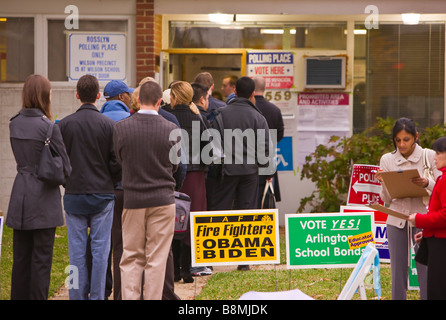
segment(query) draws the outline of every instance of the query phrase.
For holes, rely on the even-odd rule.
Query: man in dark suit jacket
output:
[[[255,105],[254,95],[255,83],[250,77],[242,77],[237,80],[236,85],[235,97],[222,110],[211,125],[220,132],[225,156],[222,170],[223,178],[219,180],[215,187],[213,210],[250,209],[257,209],[258,185],[258,176],[260,172],[269,172],[265,174],[273,174],[275,167],[272,163],[274,159],[271,158],[270,153],[272,148],[268,125],[265,118]],[[249,270],[249,266],[239,265],[238,270]]]
[[[284,124],[281,112],[279,108],[275,105],[264,98],[264,94],[266,87],[266,83],[264,78],[260,76],[253,77],[255,84],[255,90],[254,95],[256,103],[256,107],[261,111],[267,122],[270,130],[276,130],[277,136],[277,143],[283,138],[284,134]],[[259,175],[259,185],[258,208],[260,209],[265,186],[267,180],[273,178],[273,184],[276,201],[280,201],[280,191],[277,170],[272,176]]]
[[[224,178],[215,186],[214,203],[215,205],[213,210],[228,210],[232,209],[232,202],[236,202],[236,209],[257,209],[257,201],[258,175],[263,167],[270,167],[271,163],[268,157],[270,149],[269,129],[265,118],[254,104],[254,91],[255,85],[253,80],[248,77],[243,77],[237,80],[236,87],[236,97],[222,110],[213,123],[213,127],[219,131],[221,136],[225,156],[223,168]],[[231,136],[225,135],[232,132],[233,137],[239,133],[243,135],[251,132],[254,139],[243,139],[243,137],[239,137],[228,140]],[[263,141],[259,140],[258,133],[263,131],[264,134]],[[228,145],[232,143],[232,148]],[[232,150],[231,154],[228,150]]]

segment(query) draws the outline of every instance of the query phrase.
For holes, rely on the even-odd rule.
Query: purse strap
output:
[[[54,126],[54,124],[51,120],[47,131],[45,142],[44,140],[45,145],[49,145],[51,141],[52,134]],[[46,116],[43,116],[42,119],[46,118]]]
[[[426,171],[427,169],[429,174],[433,179],[433,173],[432,168],[428,160],[428,153],[426,148],[424,148],[423,151],[423,161],[424,168]]]
[[[427,158],[427,154],[426,149],[425,147],[423,150],[423,164],[425,169],[429,169]]]
[[[266,182],[263,195],[261,203],[261,208],[263,208],[264,201],[267,193],[268,189],[270,189],[273,196],[274,196],[274,191],[272,181],[266,181]]]

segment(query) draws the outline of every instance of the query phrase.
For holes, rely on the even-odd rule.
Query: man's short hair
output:
[[[212,75],[208,72],[202,72],[198,74],[197,74],[193,82],[194,83],[198,83],[205,86],[209,88],[213,85],[214,85],[214,81]]]
[[[238,81],[238,77],[234,75],[228,75],[223,78],[224,79],[229,79],[229,83],[231,86],[235,86],[236,84],[237,79]]]
[[[208,94],[209,88],[203,85],[204,84],[196,83],[195,82],[191,84],[192,87],[194,92],[192,100],[195,104],[198,104],[200,100],[201,97],[205,98]]]
[[[154,106],[157,104],[158,100],[162,98],[163,94],[163,92],[160,86],[157,82],[153,81],[147,81],[140,86],[139,98],[141,106],[142,105],[150,105]]]
[[[91,75],[84,75],[78,80],[76,88],[79,99],[82,103],[95,103],[99,92],[99,83],[96,77],[95,77]]]
[[[253,79],[249,77],[245,76],[240,78],[239,78],[236,83],[236,88],[235,88],[237,96],[249,99],[254,91],[255,89],[255,84]]]

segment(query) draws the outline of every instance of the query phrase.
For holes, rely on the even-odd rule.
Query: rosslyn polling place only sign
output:
[[[120,80],[124,81],[126,79],[127,49],[127,37],[126,33],[98,32],[71,32],[67,34],[67,53],[68,77],[70,81],[76,81],[85,74],[89,74],[94,76],[100,81]]]
[[[286,240],[287,268],[291,269],[306,268],[331,268],[354,267],[362,254],[364,247],[361,245],[351,248],[351,239],[355,239],[368,238],[373,229],[373,222],[372,215],[367,212],[359,212],[355,213],[325,213],[303,214],[285,214]]]

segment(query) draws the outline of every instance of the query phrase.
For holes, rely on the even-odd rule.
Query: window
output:
[[[48,20],[48,78],[52,81],[68,81],[67,70],[67,38],[66,31],[71,31],[65,29],[64,20]],[[81,20],[79,23],[79,29],[71,30],[76,32],[87,31],[98,31],[105,32],[109,31],[114,32],[128,32],[128,20]]]
[[[212,23],[202,22],[198,22],[170,21],[169,44],[169,48],[235,48],[268,49],[309,48],[340,50],[346,50],[346,22],[333,23],[329,22],[325,23],[267,23],[261,24],[253,22],[251,23],[243,23],[239,22],[228,25],[220,25]]]
[[[443,123],[444,113],[445,25],[441,23],[436,23],[413,25],[380,24],[380,28],[367,30],[366,35],[355,35],[355,77],[353,122],[354,132],[359,132],[374,124],[377,117],[391,117],[395,119],[402,117],[407,117],[412,119],[417,123],[419,128],[431,127]]]
[[[34,73],[34,18],[12,18],[8,17],[6,18],[0,17],[0,82],[23,82],[29,74]]]

